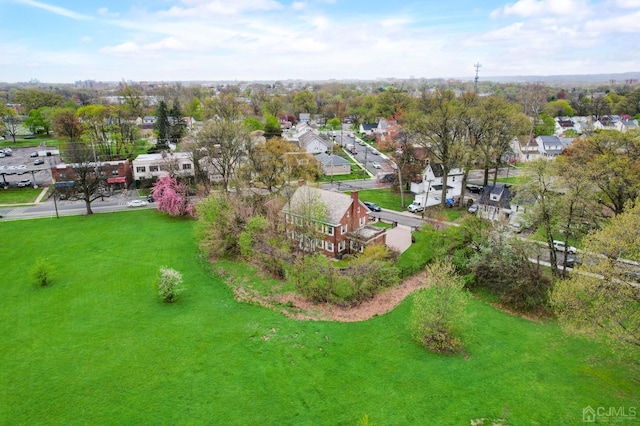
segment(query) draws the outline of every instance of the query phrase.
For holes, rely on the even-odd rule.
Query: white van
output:
[[[572,254],[576,254],[577,250],[575,247],[571,246],[566,246],[564,242],[558,240],[554,240],[553,243],[553,247],[555,251],[561,252],[565,252],[565,248],[567,253]]]

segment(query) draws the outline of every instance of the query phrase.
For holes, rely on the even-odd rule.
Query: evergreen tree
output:
[[[157,132],[157,149],[167,149],[170,139],[170,129],[169,116],[166,103],[164,101],[160,101],[156,114],[156,121],[153,129]]]

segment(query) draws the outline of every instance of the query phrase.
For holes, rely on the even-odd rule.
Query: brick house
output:
[[[324,190],[302,184],[295,192],[289,201],[282,210],[287,228],[287,235],[292,239],[298,241],[298,248],[307,251],[321,251],[327,256],[341,258],[343,254],[362,252],[367,245],[374,244],[386,244],[386,232],[384,228],[368,225],[369,215],[369,209],[358,199],[358,192],[354,191],[349,195],[340,192]],[[324,217],[318,217],[321,213]]]
[[[128,160],[121,160],[117,161],[110,161],[100,162],[99,166],[99,170],[102,176],[106,177],[107,183],[111,191],[128,188],[132,181],[133,174],[131,164]],[[54,182],[72,181],[77,179],[75,168],[79,166],[76,164],[70,164],[60,163],[51,168],[52,178]]]

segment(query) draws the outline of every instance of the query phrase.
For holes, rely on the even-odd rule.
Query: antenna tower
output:
[[[476,63],[474,66],[476,70],[474,81],[474,92],[477,93],[477,87],[479,76],[478,78],[479,69],[482,65],[480,63]]]

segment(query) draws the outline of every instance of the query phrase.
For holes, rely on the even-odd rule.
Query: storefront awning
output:
[[[112,177],[107,179],[107,183],[111,184],[114,183],[126,183],[126,178],[124,177]]]

